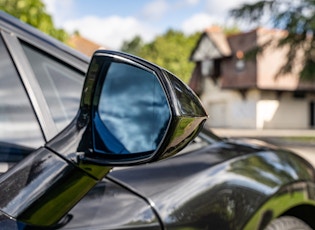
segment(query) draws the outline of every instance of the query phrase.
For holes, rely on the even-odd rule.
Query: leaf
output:
[[[53,23],[52,17],[46,12],[45,4],[40,0],[0,0],[0,10],[10,14],[29,24],[54,37],[62,41],[66,41],[68,34],[64,30],[56,28]]]

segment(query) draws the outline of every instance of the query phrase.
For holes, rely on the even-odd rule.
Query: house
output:
[[[247,52],[273,38],[279,38],[285,35],[285,31],[260,28],[244,33],[241,33],[229,36],[224,35],[221,29],[217,27],[212,27],[204,31],[191,54],[190,60],[195,62],[195,67],[190,81],[190,85],[201,98],[210,116],[208,123],[211,127],[220,128],[276,129],[306,129],[315,127],[315,82],[302,82],[299,78],[298,71],[300,66],[297,64],[295,69],[291,74],[283,75],[278,75],[280,67],[285,63],[287,47],[276,49],[271,46],[264,51],[261,55],[256,55],[251,59],[245,59],[244,57]]]
[[[90,57],[91,57],[96,50],[101,49],[101,48],[106,49],[106,48],[96,43],[85,38],[80,35],[76,34],[75,34],[71,36],[67,42],[68,45],[86,55]]]

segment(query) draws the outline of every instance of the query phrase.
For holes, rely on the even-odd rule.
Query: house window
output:
[[[208,59],[207,59],[203,61],[202,60],[201,68],[201,72],[203,76],[211,76],[211,75],[213,72],[213,61]]]
[[[293,96],[295,98],[300,99],[304,99],[306,96],[305,92],[301,91],[294,91]]]
[[[240,50],[236,52],[236,56],[237,60],[236,59],[235,67],[237,71],[243,71],[245,68],[245,64],[244,55],[243,51],[240,51]]]
[[[314,128],[315,126],[315,102],[313,101],[312,100],[309,104],[309,123],[310,127]]]

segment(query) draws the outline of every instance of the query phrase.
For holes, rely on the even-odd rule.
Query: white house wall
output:
[[[241,94],[237,91],[233,90],[223,90],[217,85],[215,85],[211,79],[207,78],[204,83],[204,94],[200,96],[203,103],[206,108],[209,115],[208,124],[210,127],[233,128],[252,128],[256,126],[256,103],[259,96],[259,92],[257,90],[253,90],[249,92],[246,100],[243,99]]]
[[[254,90],[251,90],[247,92],[246,99],[243,98],[240,93],[237,92],[237,97],[234,97],[232,101],[231,99],[228,104],[229,108],[229,116],[228,123],[229,127],[246,128],[251,128],[255,127],[256,123],[256,110],[257,96],[258,91]]]
[[[263,92],[261,100],[257,104],[257,128],[266,129],[304,129],[308,128],[309,124],[309,115],[308,100],[304,98],[300,99],[298,98],[294,98],[292,93],[289,92],[281,94],[277,99],[275,92],[268,92],[270,93]]]
[[[225,89],[223,90],[210,79],[206,78],[204,82],[204,94],[200,96],[209,115],[208,124],[210,127],[221,128],[235,128],[258,129],[306,129],[309,125],[309,103],[307,99],[294,98],[291,92],[279,94],[273,91],[268,92],[264,91],[260,91],[256,89],[248,90],[244,99],[238,91]]]

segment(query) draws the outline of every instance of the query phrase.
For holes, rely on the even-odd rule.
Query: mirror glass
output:
[[[111,62],[103,72],[106,72],[106,77],[101,91],[98,105],[98,109],[94,117],[94,122],[98,135],[98,140],[102,145],[101,152],[107,154],[137,154],[150,153],[156,149],[162,140],[167,129],[171,114],[165,93],[157,77],[154,73],[147,70],[131,64],[122,62]]]

